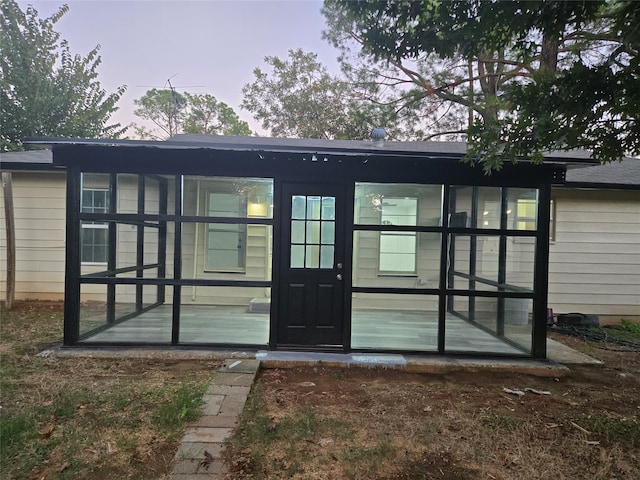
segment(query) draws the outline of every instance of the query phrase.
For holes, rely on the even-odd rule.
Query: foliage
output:
[[[271,70],[267,73],[259,68],[253,69],[255,80],[242,88],[243,98],[241,107],[253,113],[255,119],[261,121],[262,127],[270,131],[272,136],[335,139],[367,138],[372,127],[363,123],[356,112],[354,101],[347,83],[328,73],[328,69],[317,61],[317,55],[298,50],[289,50],[289,58],[284,60],[274,56],[267,56],[264,60]]]
[[[206,94],[196,95],[185,93],[189,107],[189,111],[183,123],[184,133],[216,135],[229,135],[250,136],[252,132],[246,122],[241,120],[231,107],[224,103],[217,100],[212,95]]]
[[[138,135],[143,138],[165,139],[179,133],[180,125],[182,123],[187,103],[185,96],[177,92],[173,89],[160,89],[152,88],[145,93],[140,99],[135,99],[134,104],[138,107],[134,112],[135,115],[141,118],[152,122],[159,129],[160,133],[144,129],[144,127],[134,126]]]
[[[199,408],[203,403],[203,398],[206,388],[206,384],[198,383],[180,384],[172,394],[172,396],[160,405],[153,419],[155,425],[164,431],[174,431],[178,430],[188,422],[196,420],[201,414]]]
[[[153,130],[149,130],[139,125],[133,125],[139,137],[160,140],[169,138],[179,133],[185,133],[215,135],[241,135],[248,136],[252,134],[247,122],[241,120],[231,107],[209,94],[191,94],[187,92],[181,94],[173,88],[167,89],[154,89],[149,90],[139,99],[134,100],[134,104],[138,107],[133,113],[137,116],[151,122],[157,127]]]
[[[72,137],[117,137],[125,130],[118,124],[108,124],[109,117],[117,110],[116,104],[126,89],[123,85],[109,95],[100,85],[97,70],[101,62],[98,45],[85,56],[72,54],[67,40],[61,40],[59,33],[54,30],[55,25],[69,10],[66,4],[48,18],[39,18],[37,10],[29,5],[24,13],[14,0],[2,0],[0,18],[1,23],[0,34],[0,102],[1,116],[0,149],[4,151],[20,150],[24,148],[21,142],[26,137],[49,136]]]
[[[618,328],[625,331],[632,333],[640,337],[640,323],[635,323],[632,321],[626,318],[622,318],[620,321],[620,325]]]
[[[439,99],[469,109],[468,136],[471,144],[469,160],[482,162],[486,171],[500,168],[503,162],[528,157],[538,162],[546,149],[591,148],[594,158],[603,161],[619,159],[626,153],[639,154],[638,111],[638,27],[640,4],[626,1],[517,1],[509,2],[473,0],[352,2],[341,0],[326,0],[323,10],[329,26],[324,36],[345,53],[355,44],[361,58],[372,63],[384,63],[393,68],[398,78],[411,81],[426,99]]]
[[[407,88],[406,82],[397,82],[397,78],[387,77],[388,69],[381,65],[360,66],[355,63],[343,62],[343,71],[341,76],[330,74],[325,66],[318,61],[316,54],[297,49],[289,51],[288,58],[284,60],[277,57],[265,57],[265,62],[270,68],[269,72],[254,68],[254,81],[244,86],[242,108],[250,111],[273,136],[333,139],[369,139],[372,128],[384,126],[389,140],[423,140],[428,134],[429,122],[439,121],[443,123],[440,105],[433,102],[423,102],[421,92],[415,88]],[[460,129],[453,114],[448,122],[451,126],[448,133],[456,133]]]

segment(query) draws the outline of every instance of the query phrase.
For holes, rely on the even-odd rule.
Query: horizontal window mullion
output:
[[[470,297],[504,298],[520,298],[533,299],[535,294],[531,291],[527,292],[492,291],[473,290],[455,289],[446,289],[442,292],[449,296]]]
[[[249,225],[253,224],[266,225],[273,225],[273,218],[241,217],[220,217],[198,216],[176,216],[174,220],[186,223],[203,223],[234,224],[242,224]]]
[[[538,231],[534,230],[527,230],[505,229],[493,229],[471,228],[454,227],[456,228],[448,228],[447,231],[449,234],[462,235],[493,236],[501,235],[515,237],[535,237]]]
[[[444,231],[443,227],[435,227],[404,225],[366,225],[358,224],[353,226],[353,231],[368,231],[391,232],[436,232],[440,233]]]
[[[357,293],[370,293],[393,294],[407,294],[411,295],[422,294],[427,294],[432,295],[440,293],[440,290],[431,288],[412,288],[390,287],[352,287],[352,292]]]
[[[134,285],[155,285],[178,286],[209,286],[222,287],[226,286],[235,287],[272,287],[272,281],[215,280],[197,279],[181,279],[161,278],[117,277],[91,277],[88,276],[80,278],[80,284],[102,284],[107,285],[111,284]]]
[[[80,278],[103,278],[107,276],[111,276],[123,273],[135,272],[147,270],[155,268],[159,268],[162,264],[147,264],[147,265],[127,267],[124,267],[113,270],[107,270],[99,272],[95,272],[90,274],[81,275]]]

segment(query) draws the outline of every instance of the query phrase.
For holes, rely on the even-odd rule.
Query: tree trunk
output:
[[[6,309],[11,310],[13,305],[15,294],[15,265],[16,261],[15,254],[15,229],[13,204],[12,183],[12,174],[9,172],[2,172],[2,182],[4,198],[5,221],[6,233],[6,266],[7,270],[6,275]]]
[[[560,43],[560,40],[557,34],[553,33],[544,33],[541,45],[540,64],[540,71],[544,71],[555,72],[557,68],[558,55],[558,51]]]

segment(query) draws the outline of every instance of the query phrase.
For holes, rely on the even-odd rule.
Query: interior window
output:
[[[382,231],[380,235],[379,268],[380,273],[416,273],[416,258],[417,236],[416,232],[394,231]],[[384,197],[380,204],[381,220],[381,226],[416,226],[418,199],[414,197]]]
[[[108,257],[108,224],[103,222],[82,221],[81,226],[81,263],[107,263]],[[107,213],[109,208],[109,193],[107,189],[82,188],[81,213]]]

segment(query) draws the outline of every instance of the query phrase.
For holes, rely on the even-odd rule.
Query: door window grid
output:
[[[290,268],[327,269],[332,269],[334,264],[335,248],[335,197],[292,195]]]

